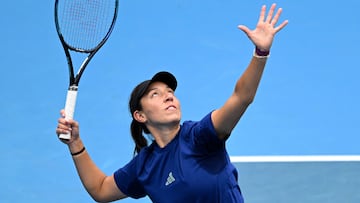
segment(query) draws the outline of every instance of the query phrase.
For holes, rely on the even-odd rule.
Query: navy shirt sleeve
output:
[[[203,118],[203,119],[198,122],[193,122],[193,124],[191,128],[186,130],[187,132],[183,133],[186,137],[186,139],[190,140],[190,143],[194,149],[200,153],[208,153],[215,152],[221,150],[225,150],[225,141],[219,139],[216,132],[211,118],[212,112],[208,114]],[[187,122],[191,122],[193,121],[189,121]]]
[[[136,166],[138,161],[139,155],[138,155],[132,159],[129,163],[122,168],[121,168],[114,173],[114,178],[117,185],[120,190],[126,195],[130,197],[138,199],[139,198],[146,196],[146,194],[143,187],[136,177],[138,177],[137,172],[138,167]]]

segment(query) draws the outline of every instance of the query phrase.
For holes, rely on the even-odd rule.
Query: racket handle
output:
[[[76,100],[78,91],[78,87],[76,86],[70,86],[68,90],[66,99],[65,108],[65,119],[68,120],[73,119],[75,108]],[[66,133],[68,134],[60,134],[58,138],[65,139],[69,140],[71,137],[71,133]]]

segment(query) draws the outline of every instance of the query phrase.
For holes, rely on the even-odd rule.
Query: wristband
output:
[[[270,54],[270,51],[262,51],[257,47],[256,46],[253,54],[254,57],[259,58],[268,58]]]
[[[80,151],[73,153],[71,153],[72,156],[76,156],[84,152],[85,151],[85,147],[83,147]]]

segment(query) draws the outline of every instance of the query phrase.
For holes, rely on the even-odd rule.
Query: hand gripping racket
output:
[[[118,8],[118,0],[55,0],[55,23],[57,32],[62,45],[64,49],[68,65],[69,73],[69,86],[66,99],[65,108],[66,119],[68,120],[73,118],[78,90],[79,81],[87,65],[100,48],[102,47],[109,37],[114,27],[117,16]],[[85,54],[87,55],[80,66],[76,75],[74,75],[74,69],[70,51]],[[68,134],[61,134],[58,138],[65,139],[70,139],[71,137],[70,133]]]

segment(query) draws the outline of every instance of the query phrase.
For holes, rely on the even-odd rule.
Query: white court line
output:
[[[343,162],[356,161],[360,161],[360,155],[313,155],[297,156],[293,155],[295,156],[230,156],[231,163],[232,162]]]

